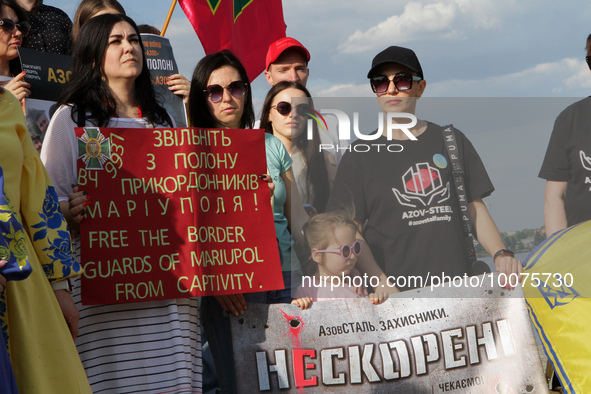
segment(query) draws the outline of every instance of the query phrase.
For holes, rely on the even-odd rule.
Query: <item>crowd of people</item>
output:
[[[311,138],[307,133],[309,110],[314,106],[307,85],[311,52],[297,40],[286,36],[269,45],[264,75],[271,86],[257,120],[254,110],[250,83],[241,61],[230,51],[209,54],[198,62],[190,82],[179,74],[170,77],[169,89],[184,99],[192,128],[264,129],[267,174],[259,174],[271,190],[276,241],[268,243],[279,250],[284,290],[111,305],[86,306],[81,303],[80,221],[86,220],[91,197],[77,186],[77,145],[74,128],[86,126],[133,128],[176,127],[154,93],[140,35],[150,26],[140,29],[116,0],[82,0],[72,24],[66,14],[37,0],[0,0],[0,80],[5,82],[0,95],[0,136],[5,150],[0,159],[0,226],[3,232],[0,253],[0,393],[34,393],[201,392],[204,381],[225,393],[237,392],[229,314],[238,316],[247,312],[249,303],[292,303],[305,310],[315,302],[344,298],[369,298],[374,305],[385,301],[388,295],[414,287],[389,283],[389,277],[438,275],[461,276],[472,273],[473,260],[466,240],[471,232],[492,257],[497,270],[509,275],[522,273],[522,265],[505,246],[483,200],[495,190],[477,151],[461,131],[454,131],[462,177],[454,169],[441,126],[419,119],[404,132],[403,127],[378,137],[375,145],[397,142],[400,152],[355,150],[360,140],[342,158],[318,149],[322,136],[314,123]],[[566,109],[557,120],[539,177],[547,179],[545,213],[547,234],[591,218],[587,180],[591,169],[591,151],[585,150],[590,137],[581,124],[588,124],[588,98]],[[428,86],[419,59],[413,50],[392,45],[375,55],[366,77],[389,123],[406,123],[392,113],[416,114],[416,105]],[[73,55],[73,71],[50,120],[42,113],[28,113],[25,121],[22,103],[32,93],[18,67],[18,47],[22,45],[37,50]],[[364,274],[379,279],[373,288],[305,286],[301,275],[317,278],[352,277]],[[40,156],[37,151],[35,137],[43,141]],[[409,210],[424,212],[421,217],[407,215]],[[589,35],[586,54],[591,55],[591,39]],[[211,366],[204,349],[214,358]]]

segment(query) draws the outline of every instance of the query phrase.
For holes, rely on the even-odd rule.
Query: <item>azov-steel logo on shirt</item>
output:
[[[412,207],[416,207],[420,205],[427,206],[431,204],[435,199],[438,204],[450,198],[450,184],[448,181],[444,187],[439,169],[430,166],[429,163],[418,163],[414,166],[409,168],[402,177],[402,181],[404,186],[404,193],[400,192],[397,188],[391,188],[394,194],[401,205]]]

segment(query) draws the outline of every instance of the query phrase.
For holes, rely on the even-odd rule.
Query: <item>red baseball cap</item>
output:
[[[289,37],[284,37],[274,42],[269,46],[268,51],[266,55],[266,70],[268,71],[270,64],[276,61],[281,54],[288,49],[293,48],[299,50],[302,54],[308,63],[310,59],[310,54],[308,50],[298,41],[293,38]]]

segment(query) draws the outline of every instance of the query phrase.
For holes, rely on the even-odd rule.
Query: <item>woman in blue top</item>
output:
[[[309,115],[313,110],[313,103],[309,91],[300,83],[288,81],[281,81],[273,86],[269,91],[265,99],[262,110],[260,127],[280,140],[293,160],[292,171],[299,197],[304,204],[308,204],[313,211],[324,213],[329,196],[331,184],[336,172],[336,163],[332,154],[325,151],[319,151],[320,137],[317,126],[312,126],[312,137],[309,139],[306,131]]]

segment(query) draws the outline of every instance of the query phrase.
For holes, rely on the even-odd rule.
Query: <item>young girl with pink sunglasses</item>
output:
[[[301,286],[296,289],[292,303],[303,309],[307,309],[313,301],[319,301],[349,298],[361,298],[367,296],[367,291],[359,272],[355,267],[358,256],[363,252],[363,242],[356,238],[357,226],[345,211],[336,211],[316,215],[311,218],[305,228],[305,235],[311,251],[311,255],[306,264],[302,267],[306,275]],[[377,304],[382,303],[387,298],[387,294],[370,294],[371,303]]]

